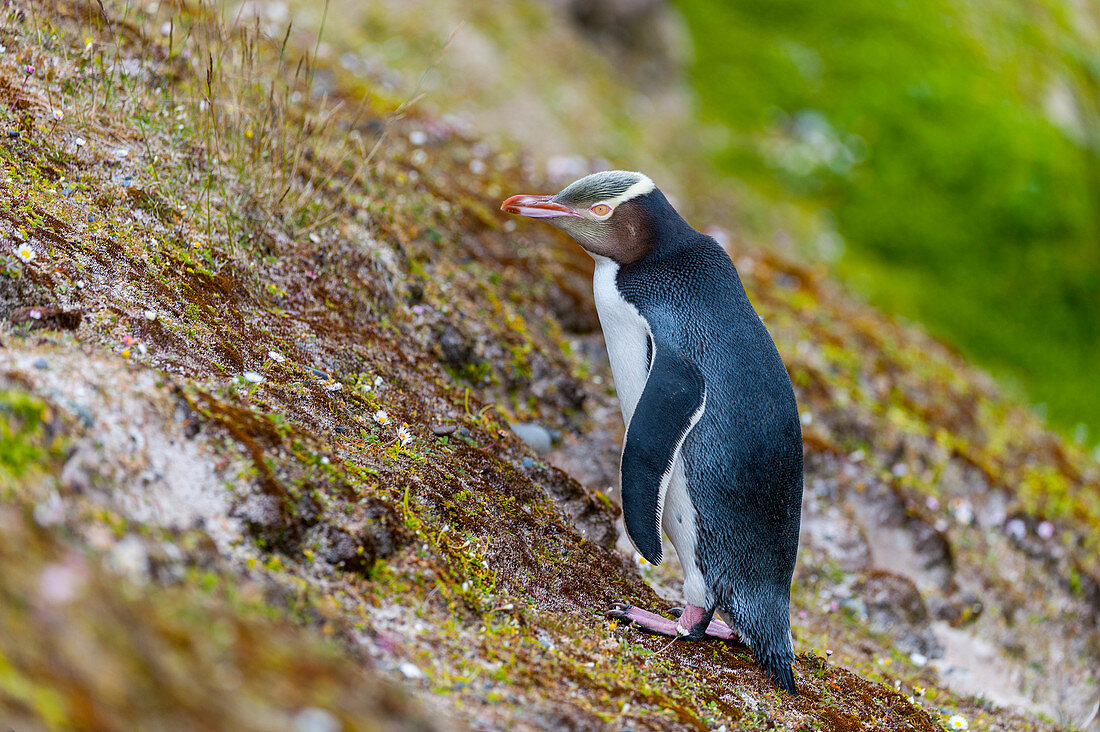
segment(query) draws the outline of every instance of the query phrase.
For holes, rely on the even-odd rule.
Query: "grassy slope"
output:
[[[797,588],[800,698],[777,693],[745,655],[711,645],[672,647],[607,623],[596,611],[617,600],[660,604],[631,563],[610,549],[616,512],[605,499],[531,457],[504,429],[503,417],[532,419],[584,434],[610,395],[590,377],[609,375],[580,355],[557,323],[573,310],[588,308],[584,267],[566,246],[547,246],[543,230],[505,233],[494,211],[498,191],[542,186],[513,155],[478,152],[474,141],[435,117],[396,119],[399,99],[381,89],[366,105],[354,93],[364,81],[298,62],[303,51],[224,30],[203,14],[178,16],[170,36],[160,33],[165,19],[109,3],[110,26],[84,4],[59,3],[23,17],[7,9],[0,83],[5,129],[0,225],[8,252],[26,241],[38,255],[28,264],[5,252],[0,291],[4,495],[0,655],[0,709],[30,726],[123,729],[137,722],[251,715],[258,729],[284,728],[302,711],[321,706],[355,729],[380,725],[378,705],[355,690],[376,687],[387,719],[508,725],[699,729],[718,724],[849,730],[872,718],[886,729],[935,729],[944,714],[962,710],[977,728],[1031,729],[1048,727],[954,695],[868,630],[814,607],[830,570],[806,558]],[[1032,592],[1052,573],[1077,578],[1081,598],[1096,575],[1094,526],[1100,513],[1094,465],[1047,433],[939,345],[847,300],[816,273],[747,249],[737,259],[750,291],[788,357],[801,403],[814,418],[806,431],[812,479],[835,481],[831,462],[859,447],[866,480],[886,481],[915,503],[932,493],[951,500],[934,476],[962,465],[1010,497],[1013,512],[1056,522],[1059,541],[1086,549],[1021,581]],[[329,101],[294,102],[313,76],[327,78]],[[66,628],[50,653],[24,639],[46,636],[59,616]],[[80,662],[90,649],[108,671],[91,676]],[[826,644],[862,675],[825,663]],[[905,699],[917,683],[931,688],[924,706]],[[891,479],[890,466],[912,459],[914,472]],[[450,330],[465,347],[443,349],[440,336]],[[126,702],[132,689],[146,689],[142,708]],[[371,677],[404,678],[405,692]],[[370,165],[358,163],[385,131]],[[428,133],[421,147],[408,142],[413,130]],[[398,440],[400,423],[408,423],[412,441]],[[984,541],[960,528],[964,544]]]
[[[1067,428],[1083,422],[1096,431],[1100,397],[1089,376],[1100,354],[1100,336],[1093,317],[1100,280],[1098,233],[1097,125],[1096,18],[1089,6],[1058,2],[1004,3],[737,3],[685,0],[680,3],[697,43],[695,85],[707,115],[733,128],[729,143],[718,152],[724,167],[773,199],[794,200],[827,216],[848,247],[838,270],[880,306],[926,323],[996,372],[1019,382],[1033,401],[1047,404],[1052,421]]]

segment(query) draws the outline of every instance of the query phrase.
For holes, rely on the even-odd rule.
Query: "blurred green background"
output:
[[[761,204],[794,206],[817,221],[817,250],[852,286],[885,309],[920,321],[1007,383],[1078,439],[1094,445],[1100,437],[1100,220],[1100,5],[1094,2],[941,2],[937,0],[736,0],[675,0],[690,29],[695,52],[690,73],[704,121],[718,130],[717,163],[746,184]]]

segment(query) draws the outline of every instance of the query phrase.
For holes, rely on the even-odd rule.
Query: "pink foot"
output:
[[[681,614],[679,622],[633,606],[622,604],[617,604],[606,613],[610,616],[635,624],[641,630],[670,637],[684,637],[693,626],[703,619],[704,609],[689,604]],[[720,639],[740,642],[740,638],[722,621],[716,618],[711,620],[704,635]]]

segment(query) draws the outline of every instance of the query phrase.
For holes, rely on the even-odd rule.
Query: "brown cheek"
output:
[[[617,215],[623,217],[618,229],[619,235],[615,244],[615,258],[623,264],[630,264],[639,260],[649,252],[651,247],[651,232],[644,219],[644,212],[635,203],[627,202],[620,206]]]

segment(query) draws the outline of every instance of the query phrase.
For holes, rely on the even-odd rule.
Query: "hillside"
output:
[[[0,621],[0,720],[13,729],[719,729],[945,729],[1096,729],[1100,596],[1100,471],[948,348],[858,302],[819,271],[734,235],[729,250],[790,371],[803,416],[807,467],[803,538],[791,601],[800,697],[778,693],[747,655],[717,644],[671,644],[610,622],[601,612],[620,600],[659,608],[677,605],[678,568],[639,566],[625,547],[612,485],[621,425],[590,294],[588,258],[545,228],[508,223],[496,208],[508,192],[551,190],[592,159],[550,159],[446,107],[456,95],[476,103],[486,82],[451,89],[447,68],[509,68],[529,37],[547,38],[540,88],[530,107],[564,145],[576,134],[607,138],[609,150],[632,151],[664,188],[687,200],[694,223],[738,231],[723,184],[692,177],[686,157],[648,167],[673,131],[615,120],[613,100],[639,103],[637,89],[558,6],[511,1],[469,16],[448,45],[450,4],[419,25],[394,2],[367,19],[339,2],[304,12],[210,15],[198,4],[177,8],[55,0],[4,7],[0,35]],[[663,97],[676,112],[676,47],[672,40]],[[562,122],[572,109],[595,109],[582,132]],[[535,453],[512,426],[552,441]]]

